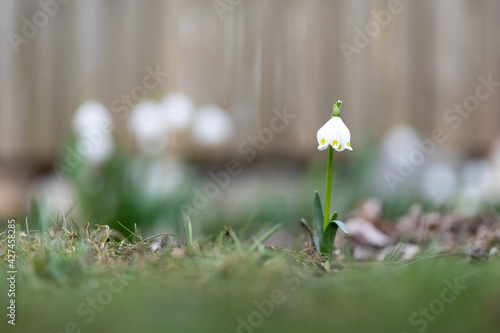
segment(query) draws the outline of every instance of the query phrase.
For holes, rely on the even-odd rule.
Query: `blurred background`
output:
[[[225,224],[248,230],[254,225],[284,223],[297,233],[299,217],[312,218],[313,190],[324,192],[327,153],[317,150],[316,132],[330,117],[333,103],[342,99],[342,119],[351,130],[353,152],[336,153],[334,206],[343,218],[369,197],[381,204],[388,219],[403,215],[416,201],[429,209],[451,209],[472,215],[484,210],[498,209],[500,189],[500,4],[497,0],[341,1],[315,0],[181,0],[52,0],[30,1],[0,0],[0,216],[32,217],[31,228],[60,224],[62,220],[108,224],[115,228],[182,232],[188,214],[198,232],[217,232]]]

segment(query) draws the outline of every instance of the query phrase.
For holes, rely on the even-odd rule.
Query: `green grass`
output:
[[[421,257],[411,262],[387,262],[371,263],[335,262],[331,272],[324,272],[315,258],[296,250],[281,250],[262,245],[265,233],[255,241],[246,241],[238,238],[238,233],[227,227],[214,239],[201,239],[195,235],[192,244],[179,244],[173,236],[163,249],[153,254],[147,241],[142,243],[134,236],[131,242],[113,239],[108,228],[103,226],[69,231],[51,229],[46,232],[17,233],[17,324],[15,328],[7,325],[4,312],[0,324],[0,332],[258,332],[417,332],[425,327],[419,314],[417,327],[409,323],[410,316],[421,308],[444,305],[439,314],[426,321],[425,332],[497,332],[500,324],[500,261],[472,262],[461,256],[437,256]],[[0,299],[6,305],[5,233],[0,238]],[[454,295],[443,291],[456,279],[467,288],[447,304],[438,299]],[[249,318],[255,326],[239,327],[242,320],[248,323]]]

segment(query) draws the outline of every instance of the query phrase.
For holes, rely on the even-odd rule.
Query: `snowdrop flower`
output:
[[[83,135],[87,132],[97,130],[106,131],[105,127],[108,127],[112,129],[113,120],[112,116],[106,107],[102,104],[94,100],[89,100],[81,105],[77,110],[74,116],[72,121],[72,125],[74,132],[78,135]]]
[[[136,158],[130,166],[128,171],[131,179],[137,188],[140,188],[141,197],[146,201],[156,197],[162,197],[175,194],[177,190],[185,180],[185,174],[183,165],[175,158],[170,157],[161,159],[145,160],[142,158]]]
[[[158,154],[167,146],[168,132],[169,128],[161,109],[155,101],[151,100],[146,100],[137,104],[132,111],[128,124],[130,130],[134,133],[137,144],[141,151],[150,154]]]
[[[456,206],[457,211],[472,216],[480,212],[482,204],[489,201],[491,193],[493,192],[492,183],[492,179],[493,171],[489,161],[482,159],[468,160],[463,166],[460,173],[460,179],[462,183],[458,195]]]
[[[227,141],[232,137],[234,130],[232,121],[229,115],[219,107],[214,105],[208,105],[199,109],[197,113],[195,114],[193,123],[192,134],[197,143],[204,146],[217,146]]]
[[[387,131],[382,140],[381,145],[383,158],[389,163],[391,164],[398,165],[400,156],[407,156],[408,152],[411,152],[420,148],[417,144],[420,140],[418,133],[411,126],[404,124],[400,124],[392,127]]]
[[[451,201],[455,197],[457,186],[457,178],[455,170],[448,164],[442,163],[435,163],[425,169],[420,185],[422,193],[428,198],[437,203],[446,203]]]
[[[115,150],[115,144],[114,140],[111,135],[103,135],[102,140],[99,144],[94,145],[89,151],[88,154],[81,154],[86,160],[88,162],[95,165],[99,164],[107,160],[111,157]],[[77,145],[80,146],[80,144]],[[84,141],[87,142],[89,141]]]
[[[330,261],[332,257],[333,248],[336,231],[339,228],[347,234],[349,234],[343,222],[339,221],[336,213],[332,216],[330,215],[333,172],[333,150],[342,151],[346,149],[353,151],[350,143],[351,135],[349,130],[340,118],[340,107],[343,102],[339,100],[333,107],[333,111],[331,119],[321,128],[317,131],[317,139],[319,144],[318,149],[323,151],[330,146],[328,158],[325,203],[323,216],[324,220],[323,227],[320,226],[321,221],[316,220],[317,232],[316,242],[316,247],[321,254],[326,256],[325,266],[329,270]],[[321,209],[321,198],[316,190],[314,197],[315,209]],[[331,231],[332,224],[334,228],[333,234],[328,234],[332,237],[323,237],[325,233]]]
[[[330,144],[335,150],[339,151],[343,151],[344,149],[353,150],[350,143],[351,135],[349,130],[340,117],[340,111],[339,107],[342,102],[338,101],[334,107],[333,117],[322,127],[318,130],[317,135],[317,139],[319,144],[318,149],[323,150],[327,149]]]
[[[474,159],[466,162],[463,166],[460,174],[462,182],[462,186],[465,188],[469,188],[473,190],[473,192],[478,193],[479,200],[483,201],[491,198],[494,191],[492,186],[493,184],[492,180],[494,179],[494,168],[488,160],[484,159]]]
[[[165,96],[162,100],[160,106],[162,108],[165,119],[169,127],[175,130],[182,130],[187,127],[191,120],[194,109],[194,103],[191,98],[184,94],[180,93],[172,93]]]
[[[72,124],[73,130],[77,137],[77,151],[84,157],[86,161],[92,164],[99,164],[108,159],[113,153],[115,149],[115,144],[111,133],[114,128],[112,116],[106,107],[99,102],[91,100],[84,103],[78,108],[73,118]]]
[[[493,189],[492,193],[493,199],[500,200],[500,135],[494,143],[491,149],[490,154],[491,161],[493,170],[492,181],[492,185],[491,185]]]

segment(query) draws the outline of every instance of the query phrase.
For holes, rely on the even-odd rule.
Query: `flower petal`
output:
[[[322,127],[318,130],[317,137],[319,146],[318,147],[319,150],[325,150],[329,145],[337,151],[342,151],[346,149],[352,150],[350,143],[351,135],[349,130],[340,117],[333,117]]]
[[[331,125],[328,121],[324,126],[319,129],[317,133],[317,138],[319,146],[318,147],[319,150],[323,150],[327,149],[331,141],[332,137]]]

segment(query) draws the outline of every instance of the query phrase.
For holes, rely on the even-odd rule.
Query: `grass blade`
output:
[[[265,233],[255,241],[256,242],[252,245],[251,250],[254,251],[273,235],[282,227],[282,224],[278,224]]]
[[[141,241],[142,241],[142,238],[138,235],[130,230],[119,221],[117,221],[117,223],[130,233],[130,234],[135,236],[136,237]]]
[[[240,241],[239,240],[235,232],[231,229],[230,231],[229,229],[229,233],[235,244],[237,251],[241,254],[243,254],[244,253],[243,248]]]

